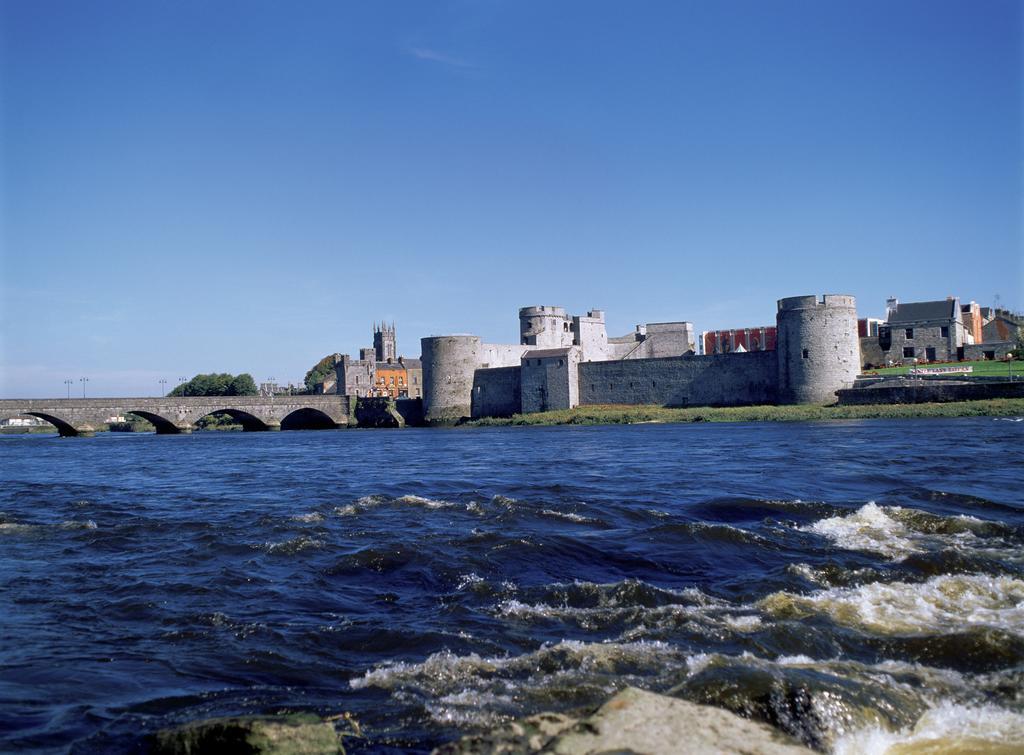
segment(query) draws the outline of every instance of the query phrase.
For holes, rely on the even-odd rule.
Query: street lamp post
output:
[[[166,393],[166,388],[167,380],[165,379],[161,379],[157,382],[159,382],[161,386],[161,394],[159,395],[164,396]]]
[[[70,395],[71,387],[74,381],[74,380],[70,379],[66,379],[64,382],[65,386],[66,384],[67,392],[67,398],[70,399]]]
[[[88,381],[89,383],[89,378],[85,377],[80,377],[79,380],[82,384],[82,398],[84,399],[86,396],[86,385]]]

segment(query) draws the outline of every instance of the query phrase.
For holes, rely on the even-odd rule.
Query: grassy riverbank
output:
[[[949,363],[923,364],[913,366],[907,365],[897,367],[866,370],[865,375],[891,376],[908,374],[911,369],[917,369],[939,373],[942,368],[972,368],[970,375],[975,376],[986,376],[1004,377],[1024,374],[1024,361],[1018,360],[1012,362],[987,360]]]
[[[990,400],[921,404],[839,406],[801,405],[797,406],[703,407],[671,408],[649,405],[601,405],[578,407],[574,409],[513,416],[508,418],[486,418],[465,423],[470,426],[633,424],[637,423],[700,422],[812,421],[838,419],[899,418],[939,418],[981,416],[1024,416],[1024,399],[994,399]]]

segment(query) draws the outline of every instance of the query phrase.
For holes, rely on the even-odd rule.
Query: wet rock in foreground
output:
[[[742,718],[730,712],[628,687],[616,695],[589,717],[577,720],[556,714],[540,714],[506,725],[486,734],[470,736],[436,749],[433,755],[472,755],[488,753],[507,755],[526,755],[534,753],[549,753],[553,755],[583,755],[609,752],[666,755],[682,752],[699,754],[732,753],[743,755],[808,755],[812,752],[769,726]]]
[[[303,753],[322,755],[344,753],[340,738],[332,723],[308,714],[292,714],[281,716],[250,716],[210,719],[191,723],[157,732],[153,737],[152,748],[153,755],[203,755],[216,753],[220,755],[288,755]]]

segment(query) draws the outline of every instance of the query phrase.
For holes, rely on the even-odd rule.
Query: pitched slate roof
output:
[[[954,319],[956,315],[956,300],[941,300],[939,301],[904,303],[898,304],[895,311],[891,313],[888,319],[888,323],[910,323],[923,321],[944,320]]]

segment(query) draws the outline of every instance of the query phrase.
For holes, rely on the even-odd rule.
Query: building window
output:
[[[542,361],[541,359],[537,359],[537,366],[541,366],[542,365]]]
[[[906,328],[905,331],[905,337],[908,339],[913,339],[914,337],[914,329],[912,328]]]
[[[909,347],[904,347],[903,352],[903,358],[913,358],[915,355],[915,350],[913,346]]]
[[[559,359],[558,362],[558,367],[562,367],[564,364],[563,360]]]
[[[569,331],[569,325],[567,321],[565,324],[564,322],[564,331],[567,332]]]
[[[949,336],[949,327],[947,326],[941,326],[940,331],[941,337],[945,338]]]
[[[803,349],[802,352],[802,358],[804,359],[808,359],[809,357],[809,350],[807,349]]]

